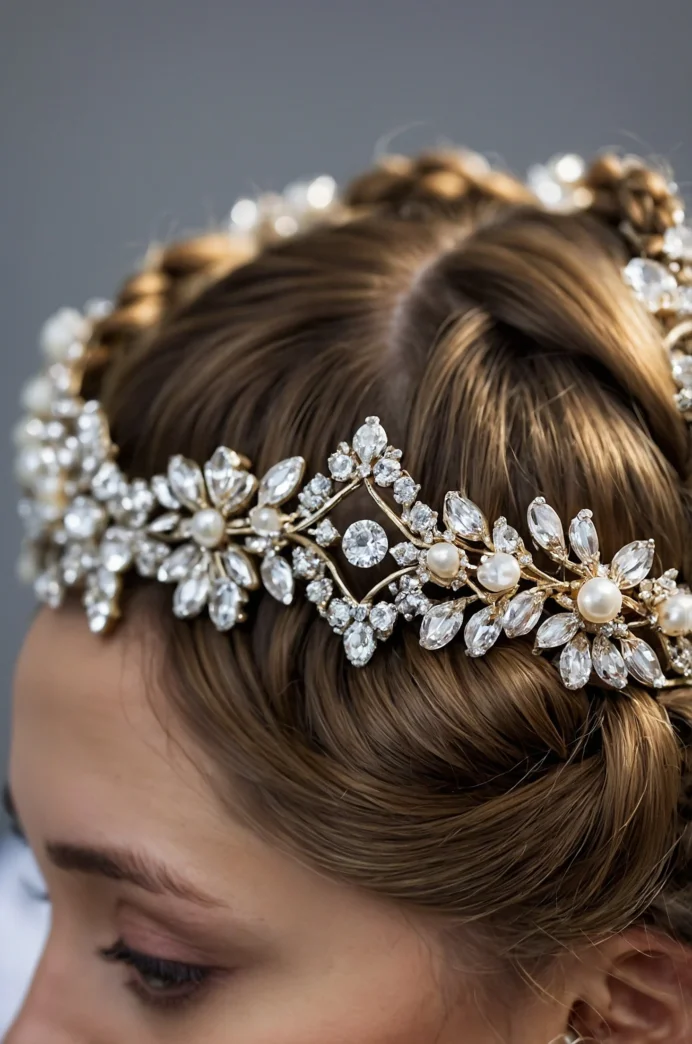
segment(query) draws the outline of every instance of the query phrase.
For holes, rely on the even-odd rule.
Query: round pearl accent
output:
[[[23,407],[31,414],[45,416],[50,413],[53,397],[53,387],[49,378],[45,376],[37,376],[30,380],[23,389],[21,399]]]
[[[191,534],[193,538],[200,546],[211,549],[218,547],[223,541],[225,530],[225,521],[220,512],[214,509],[205,509],[197,512],[193,517],[191,523]]]
[[[249,518],[252,526],[256,533],[263,536],[268,536],[274,534],[279,533],[281,529],[281,517],[278,511],[274,508],[270,506],[257,506],[250,511]]]
[[[446,541],[442,541],[433,544],[426,552],[426,562],[428,570],[435,576],[441,579],[452,579],[458,575],[461,559],[460,553],[456,546]]]
[[[659,605],[657,613],[659,626],[664,633],[671,636],[678,636],[686,634],[692,631],[692,594],[678,593],[668,598]]]
[[[505,552],[497,552],[479,566],[477,572],[477,577],[480,583],[488,590],[495,592],[500,592],[512,589],[520,580],[521,572],[519,564],[513,556]]]
[[[604,577],[595,577],[586,581],[580,589],[577,596],[577,604],[580,612],[584,619],[593,623],[605,623],[613,620],[621,610],[622,604],[622,595],[620,590],[614,582]]]

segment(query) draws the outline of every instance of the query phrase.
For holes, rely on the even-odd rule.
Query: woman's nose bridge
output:
[[[37,969],[25,1000],[15,1020],[1,1044],[86,1044],[92,1038],[84,1034],[83,1015],[75,1007],[74,992],[65,988],[64,971],[46,950]]]

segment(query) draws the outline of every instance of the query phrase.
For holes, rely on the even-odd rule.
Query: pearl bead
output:
[[[279,513],[275,508],[268,506],[257,506],[250,511],[249,516],[250,521],[253,528],[259,535],[266,536],[279,533],[281,529],[281,517]]]
[[[577,604],[580,612],[584,619],[593,623],[605,623],[614,619],[620,611],[622,606],[622,595],[620,590],[614,582],[604,577],[594,577],[582,585],[577,596]]]
[[[434,543],[428,550],[426,556],[426,561],[428,569],[433,575],[441,579],[452,579],[458,575],[461,559],[460,553],[456,546],[446,541]]]
[[[692,632],[692,594],[678,593],[668,598],[659,605],[657,613],[659,626],[664,633],[671,636],[678,636]]]
[[[203,547],[211,549],[218,547],[223,540],[225,529],[225,521],[220,512],[214,509],[205,509],[199,511],[193,516],[191,524],[191,535],[196,542]]]
[[[513,556],[504,552],[497,552],[479,566],[477,572],[477,577],[480,583],[487,589],[493,592],[500,592],[508,590],[516,586],[520,579],[521,573],[519,564]]]
[[[21,399],[23,407],[31,414],[45,416],[50,413],[53,397],[53,390],[50,378],[43,376],[39,376],[30,380],[23,389]]]

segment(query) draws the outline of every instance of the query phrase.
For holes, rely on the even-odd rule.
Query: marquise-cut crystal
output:
[[[172,511],[161,515],[150,523],[147,528],[150,533],[155,534],[171,534],[176,530],[181,520],[178,512]]]
[[[670,297],[675,296],[677,284],[674,276],[665,266],[653,260],[638,257],[632,259],[624,269],[624,279],[634,291],[637,297],[653,312],[659,311]]]
[[[692,228],[684,225],[677,225],[667,230],[663,239],[663,248],[666,255],[673,260],[692,261]]]
[[[287,561],[277,554],[269,553],[263,558],[260,569],[262,580],[267,591],[277,600],[288,606],[293,601],[294,589],[294,580],[292,571]]]
[[[217,578],[213,583],[209,597],[209,615],[216,629],[222,632],[232,629],[236,624],[242,603],[241,591],[233,581],[223,578]]]
[[[484,656],[499,637],[502,627],[502,616],[497,614],[494,606],[489,605],[472,616],[468,621],[464,630],[464,636],[468,654],[474,657]]]
[[[444,506],[444,520],[448,529],[456,535],[473,540],[482,540],[488,534],[488,524],[480,509],[471,501],[458,492],[448,492],[445,497]]]
[[[180,455],[171,458],[168,468],[168,481],[174,496],[192,510],[196,510],[204,505],[206,498],[204,480],[201,469],[195,462],[191,461]]]
[[[433,606],[426,614],[422,621],[420,633],[420,643],[423,648],[430,650],[437,650],[448,644],[456,635],[462,626],[464,615],[465,600],[443,602]]]
[[[179,583],[174,593],[173,606],[174,614],[180,618],[190,618],[199,614],[207,602],[211,585],[209,577],[205,574],[188,578]]]
[[[386,457],[377,461],[373,470],[373,475],[377,484],[384,487],[391,486],[401,474],[401,465],[398,460]]]
[[[91,489],[94,496],[99,501],[106,502],[122,494],[126,485],[125,480],[118,466],[112,461],[106,461],[98,469],[91,482]]]
[[[327,614],[327,619],[331,627],[338,633],[342,633],[352,620],[352,608],[350,604],[343,599],[335,598],[329,603]]]
[[[563,682],[567,688],[574,690],[581,688],[588,682],[592,667],[590,650],[588,638],[583,632],[579,632],[565,646],[561,653],[559,665],[560,672]]]
[[[627,672],[624,659],[620,652],[612,642],[604,635],[599,633],[594,637],[592,649],[592,661],[597,674],[602,680],[616,688],[623,688],[627,682]]]
[[[638,540],[630,543],[621,548],[613,558],[611,565],[611,575],[621,588],[627,589],[634,586],[646,577],[652,567],[654,555],[654,548],[653,541],[646,541]]]
[[[258,577],[254,564],[248,555],[238,547],[231,545],[226,550],[223,556],[224,564],[230,578],[239,586],[246,589],[254,589],[258,583]]]
[[[271,467],[262,479],[259,486],[258,499],[259,504],[276,506],[280,505],[294,494],[301,483],[305,468],[305,459],[299,456],[295,456],[284,460]]]
[[[579,631],[580,621],[575,612],[556,614],[548,618],[539,628],[536,635],[536,647],[541,648],[552,648],[563,644],[571,639]]]
[[[527,514],[528,525],[535,542],[550,554],[559,557],[564,557],[566,551],[563,527],[560,519],[555,510],[541,498],[536,498],[529,506]]]
[[[520,537],[516,529],[510,526],[505,519],[501,517],[494,523],[492,542],[496,551],[511,553],[517,550],[520,544]]]
[[[621,639],[620,644],[625,664],[630,675],[645,685],[656,687],[663,686],[665,679],[659,661],[654,651],[648,643],[634,636]]]
[[[237,453],[225,447],[219,447],[204,467],[204,473],[207,489],[212,503],[218,508],[223,507],[229,499],[236,485],[240,482],[244,483],[243,472],[239,469],[240,461]]]
[[[599,544],[597,532],[591,516],[591,512],[585,510],[580,512],[570,523],[569,534],[570,544],[581,562],[586,563],[594,561],[599,555]]]
[[[386,534],[382,526],[371,520],[363,520],[351,524],[346,530],[342,539],[342,548],[345,556],[350,563],[361,568],[370,568],[383,560],[388,550],[388,543]]]
[[[106,531],[101,541],[100,550],[101,561],[107,570],[116,573],[123,571],[131,564],[133,556],[133,545],[131,532],[123,528],[113,527]]]
[[[368,464],[381,455],[387,447],[387,435],[377,416],[367,417],[365,422],[357,431],[353,439],[353,448],[362,462]]]
[[[420,553],[419,549],[413,544],[408,542],[402,542],[390,548],[390,553],[400,567],[404,567],[415,564],[418,560]]]
[[[366,622],[354,622],[347,629],[344,635],[344,649],[349,660],[356,666],[364,666],[371,658],[377,646],[372,627]]]
[[[160,567],[170,553],[170,547],[156,540],[145,537],[141,537],[137,542],[135,550],[135,563],[140,576],[152,578],[156,577]]]
[[[527,634],[536,626],[542,613],[546,598],[545,593],[535,590],[531,590],[520,593],[511,600],[505,612],[503,619],[503,626],[508,637],[512,638]]]
[[[386,602],[381,602],[373,606],[370,612],[370,622],[377,633],[379,637],[388,637],[391,633],[396,622],[398,615],[396,607],[390,603]]]
[[[192,544],[184,544],[172,552],[160,566],[158,572],[158,580],[164,583],[181,581],[197,568],[201,562],[203,553],[199,548]]]
[[[162,507],[170,511],[177,511],[181,506],[180,501],[174,496],[169,483],[167,477],[162,475],[154,475],[151,481],[152,490]]]

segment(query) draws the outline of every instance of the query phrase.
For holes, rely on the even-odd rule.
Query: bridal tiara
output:
[[[294,455],[278,462],[258,480],[245,456],[223,445],[203,464],[175,455],[165,473],[149,479],[131,478],[120,470],[106,415],[98,401],[84,401],[81,391],[94,326],[108,311],[104,302],[91,302],[83,313],[63,308],[45,324],[41,337],[45,368],[23,390],[24,417],[16,431],[16,475],[24,491],[18,508],[26,531],[19,572],[45,604],[57,609],[70,588],[80,589],[90,629],[98,635],[109,631],[119,618],[124,575],[129,571],[173,587],[173,614],[185,620],[206,612],[217,630],[227,632],[245,619],[253,591],[261,587],[285,606],[294,601],[298,584],[343,644],[348,660],[357,667],[365,665],[399,622],[420,618],[419,644],[428,650],[440,650],[462,632],[467,655],[483,657],[503,634],[510,639],[535,632],[534,652],[552,654],[565,687],[578,690],[595,675],[603,685],[621,690],[630,679],[651,689],[692,683],[692,592],[678,583],[675,569],[653,579],[654,540],[635,540],[620,549],[609,564],[602,562],[591,511],[582,509],[567,527],[541,496],[528,506],[527,522],[533,543],[557,568],[549,572],[537,564],[515,528],[503,516],[491,522],[463,491],[447,492],[440,513],[419,498],[420,487],[403,466],[401,452],[392,446],[378,417],[371,416],[327,458],[325,471],[306,479],[304,458]],[[688,262],[692,263],[692,231],[681,221],[666,235],[660,258],[638,257],[628,263],[623,275],[637,297],[664,323],[680,411],[692,420],[692,358],[681,349],[692,328],[692,289]],[[235,205],[231,233],[245,234],[260,222],[273,222],[277,235],[291,235],[334,206],[334,183],[324,176],[294,192]],[[575,156],[532,172],[537,193],[546,205],[583,206]],[[339,503],[363,487],[381,521],[365,517],[338,531],[331,514]],[[338,558],[364,571],[392,559],[392,570],[361,598],[351,593]]]

